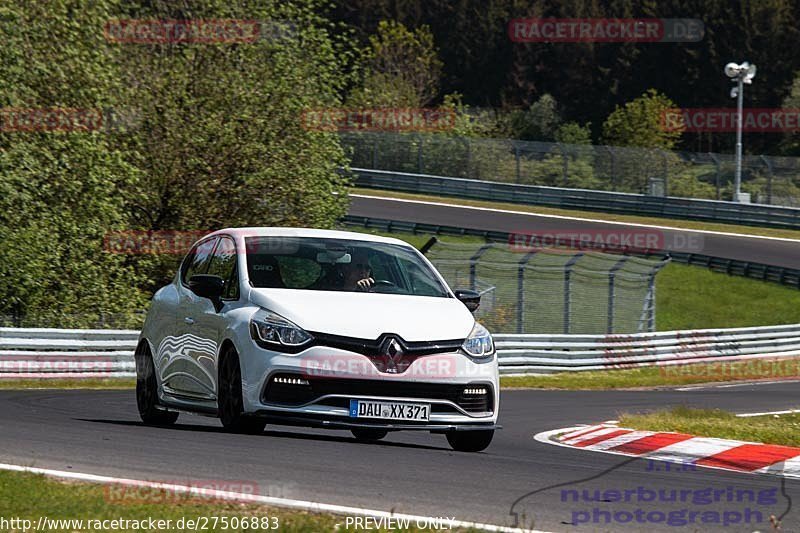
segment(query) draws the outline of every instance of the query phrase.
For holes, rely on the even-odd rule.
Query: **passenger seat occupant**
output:
[[[280,270],[279,265],[275,256],[266,254],[251,256],[248,261],[248,274],[252,285],[256,287],[269,288],[285,288],[285,285],[280,274]]]

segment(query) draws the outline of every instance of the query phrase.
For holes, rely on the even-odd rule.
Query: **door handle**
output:
[[[193,325],[195,322],[195,320],[193,318],[189,317],[185,317],[184,320],[185,323],[189,325]]]

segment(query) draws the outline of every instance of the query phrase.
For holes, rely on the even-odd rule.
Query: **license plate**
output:
[[[430,404],[373,401],[357,400],[350,400],[350,407],[349,414],[351,418],[367,418],[416,421],[428,421],[430,414]]]

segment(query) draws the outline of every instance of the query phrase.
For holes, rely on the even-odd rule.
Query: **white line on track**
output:
[[[694,229],[640,223],[594,219],[562,215],[544,214],[522,211],[472,206],[467,206],[449,203],[396,198],[359,194],[349,194],[350,197],[435,206],[439,206],[478,211],[491,212],[557,219],[579,221],[604,224],[648,228],[723,236],[800,243],[800,239],[795,239],[780,237],[746,234],[708,230]]]
[[[672,389],[676,391],[688,391],[703,390],[723,388],[731,388],[751,386],[759,386],[775,384],[781,384],[798,382],[798,379],[780,379],[782,380],[764,381],[754,381],[739,383],[708,385],[700,385],[683,387]]]
[[[792,410],[771,411],[767,412],[749,413],[737,414],[736,417],[752,417],[772,415],[790,414],[795,413],[800,413],[800,410],[796,409],[790,409]]]
[[[322,503],[210,489],[206,488],[113,477],[85,473],[54,470],[0,463],[0,470],[39,474],[54,478],[78,480],[95,483],[145,487],[183,494],[189,494],[225,500],[233,500],[315,512],[326,512],[342,515],[401,519],[413,521],[431,521],[434,517],[407,514]],[[543,531],[524,529],[488,524],[455,520],[450,523],[451,527],[472,528],[487,531],[522,533],[548,533]]]

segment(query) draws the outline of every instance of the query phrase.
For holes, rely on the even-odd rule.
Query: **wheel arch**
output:
[[[232,351],[238,359],[239,355],[239,352],[233,342],[230,338],[225,338],[220,345],[219,351],[217,359],[217,378],[219,384],[220,374],[221,369],[223,366],[223,362],[225,358],[233,356],[231,354]],[[240,360],[240,366],[241,364],[241,358]]]
[[[145,338],[141,338],[138,343],[134,352],[134,357],[136,363],[149,352],[149,354],[155,365],[155,361],[152,355],[153,351],[149,341]]]

